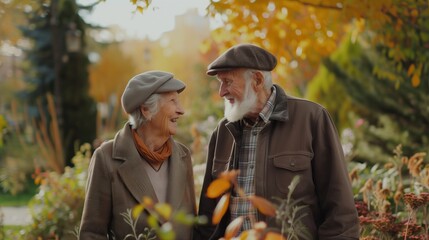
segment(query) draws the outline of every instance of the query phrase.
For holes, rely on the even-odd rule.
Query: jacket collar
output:
[[[145,170],[142,163],[143,160],[136,149],[132,137],[131,126],[127,123],[116,135],[113,145],[113,159],[119,160],[124,162],[118,167],[118,172],[125,185],[136,200],[141,203],[144,196],[150,197],[156,204],[158,201],[155,191],[151,183],[150,179]],[[178,145],[174,140],[172,154],[169,159],[169,163],[167,203],[171,205],[173,209],[177,209],[180,205],[183,199],[183,195],[185,194],[186,172],[186,164],[183,158],[186,154]]]
[[[286,121],[289,119],[288,102],[288,97],[282,88],[275,84],[274,85],[275,89],[276,88],[277,95],[276,93],[275,105],[272,113],[269,120]]]

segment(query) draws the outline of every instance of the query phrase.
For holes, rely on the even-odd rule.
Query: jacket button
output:
[[[295,165],[295,163],[290,163],[290,166],[294,167]]]

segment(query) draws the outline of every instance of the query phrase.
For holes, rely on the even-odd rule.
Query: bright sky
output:
[[[152,0],[151,7],[142,13],[134,11],[135,7],[130,1],[122,0],[106,0],[106,1],[99,3],[94,9],[90,15],[84,17],[86,22],[106,26],[117,25],[121,28],[124,29],[129,37],[136,37],[141,38],[148,37],[153,40],[159,38],[163,32],[169,31],[173,29],[174,25],[175,16],[185,13],[188,9],[197,8],[200,15],[205,15],[205,8],[209,5],[209,0]],[[85,4],[86,0],[79,0],[80,4]]]

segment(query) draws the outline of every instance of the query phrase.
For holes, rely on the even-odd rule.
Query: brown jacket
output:
[[[292,196],[296,200],[300,200],[301,204],[309,206],[302,221],[315,239],[359,239],[359,223],[342,149],[336,129],[326,109],[315,103],[301,99],[288,97],[280,87],[276,86],[277,90],[274,110],[271,116],[270,121],[259,134],[256,155],[255,177],[256,195],[276,203],[275,198],[286,199],[290,182],[295,175],[300,175],[301,179]],[[234,156],[237,151],[235,142],[240,142],[241,131],[239,122],[232,123],[222,119],[212,136],[209,145],[206,173],[204,180],[200,202],[199,215],[206,215],[210,219],[217,203],[217,199],[208,199],[205,195],[208,186],[220,172],[230,169],[235,168]],[[214,226],[198,227],[194,239],[207,239],[214,233],[211,239],[217,239],[222,236],[229,221],[227,213],[215,230]],[[280,225],[272,218],[268,218],[260,214],[258,218],[268,223],[269,227],[280,229]]]
[[[148,196],[157,202],[156,194],[142,164],[142,159],[136,149],[133,141],[129,124],[127,124],[117,134],[114,139],[104,143],[95,151],[90,163],[85,202],[80,231],[80,240],[113,239],[123,240],[126,235],[132,233],[132,229],[125,221],[121,214],[132,208],[141,201],[144,196]],[[196,214],[195,193],[191,158],[189,150],[176,141],[173,145],[172,155],[169,159],[169,172],[167,202],[172,206],[173,210],[183,209],[190,214]],[[187,240],[192,238],[192,231],[190,226],[176,225],[174,229],[178,240]],[[137,233],[142,233],[144,228],[148,226],[146,220],[150,212],[146,209],[141,215],[137,223]]]

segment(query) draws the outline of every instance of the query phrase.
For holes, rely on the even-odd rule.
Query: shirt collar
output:
[[[259,115],[265,123],[268,123],[270,117],[272,113],[274,108],[274,104],[276,96],[276,89],[273,85],[273,87],[271,87],[272,92],[269,98],[261,112],[260,111]]]
[[[276,88],[273,86],[271,89],[272,91],[270,96],[268,100],[259,114],[259,116],[254,123],[250,123],[248,120],[244,119],[243,120],[244,125],[248,127],[252,127],[257,125],[260,121],[261,118],[264,122],[266,125],[269,121],[269,119],[272,113],[274,108],[274,104],[276,96]]]

